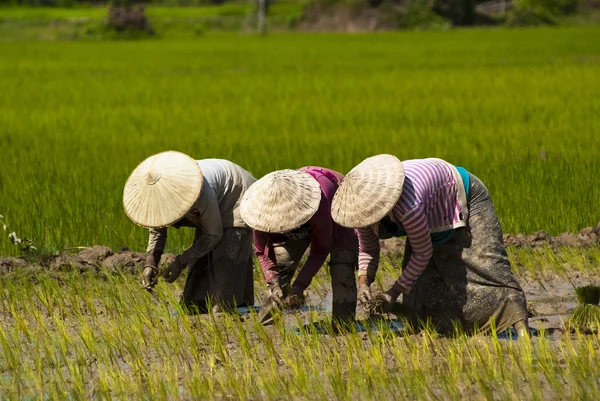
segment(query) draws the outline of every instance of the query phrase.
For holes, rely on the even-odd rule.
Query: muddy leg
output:
[[[515,331],[516,331],[519,338],[524,338],[529,336],[529,328],[527,320],[522,320],[520,321],[515,323],[514,326]]]
[[[331,250],[330,272],[332,283],[332,296],[333,300],[332,315],[332,321],[342,323],[349,323],[355,319],[357,300],[357,288],[355,276],[355,270],[357,255],[355,250],[340,247],[336,247]]]

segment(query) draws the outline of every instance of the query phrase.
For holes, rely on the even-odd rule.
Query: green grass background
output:
[[[139,162],[153,153],[171,149],[183,151],[197,158],[225,157],[252,171],[257,178],[273,170],[315,164],[346,172],[364,158],[377,153],[393,153],[401,159],[439,157],[463,166],[481,178],[490,189],[505,231],[527,233],[542,229],[554,233],[596,224],[600,219],[600,191],[596,178],[600,169],[600,43],[600,27],[577,28],[493,29],[341,35],[333,34],[277,34],[265,38],[232,34],[209,34],[194,40],[152,40],[136,42],[0,42],[0,210],[10,230],[27,237],[38,236],[37,245],[51,249],[98,244],[144,250],[147,232],[128,221],[121,204],[122,188],[130,172]],[[188,244],[189,234],[176,234],[168,246],[175,251]],[[6,236],[0,237],[0,255],[17,253]]]
[[[23,41],[40,40],[44,41],[65,40],[80,40],[93,41],[105,39],[112,39],[111,32],[105,32],[102,27],[107,15],[107,6],[62,8],[52,7],[0,7],[0,41]],[[228,3],[221,5],[211,5],[199,7],[166,7],[146,5],[145,12],[155,33],[154,38],[182,39],[198,38],[210,31],[227,32],[256,32],[256,4],[251,2],[244,3]],[[283,1],[272,5],[269,10],[268,27],[271,32],[291,29],[297,19],[302,13],[303,3],[298,1],[290,2]]]
[[[68,8],[46,7],[0,7],[0,21],[23,20],[31,21],[36,20],[48,21],[53,20],[63,20],[85,18],[100,20],[106,18],[107,7],[80,7]],[[157,18],[172,18],[181,19],[226,16],[243,16],[255,12],[256,8],[252,2],[246,3],[228,3],[221,5],[197,7],[170,7],[146,6],[146,14],[150,19]],[[270,9],[270,16],[277,16],[296,13],[302,9],[302,2],[280,2],[272,5]]]

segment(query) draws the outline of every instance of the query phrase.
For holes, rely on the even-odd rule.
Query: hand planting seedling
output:
[[[166,267],[159,269],[153,266],[145,266],[145,267],[142,273],[141,282],[143,288],[150,292],[151,292],[158,282],[158,279],[163,276],[168,267]]]
[[[301,307],[305,305],[306,301],[305,300],[304,294],[301,292],[293,291],[292,289],[292,291],[287,297],[283,299],[282,303],[282,307],[285,309],[296,309]]]
[[[292,310],[300,308],[306,304],[306,300],[304,294],[301,292],[296,291],[292,289],[291,292],[286,291],[282,291],[278,285],[271,286],[269,295],[263,298],[260,310],[258,314],[258,319],[263,325],[273,324],[273,315],[284,310]],[[283,296],[284,292],[289,294],[287,296]]]
[[[376,315],[384,313],[384,312],[383,308],[385,304],[385,300],[383,296],[383,294],[379,294],[371,299],[368,303],[364,304],[364,308],[366,313],[370,316],[372,315]]]

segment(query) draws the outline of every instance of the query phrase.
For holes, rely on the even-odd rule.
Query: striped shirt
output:
[[[432,257],[433,247],[430,234],[434,232],[441,232],[466,225],[467,214],[466,197],[462,181],[458,172],[452,165],[440,159],[429,158],[425,159],[403,161],[405,176],[402,193],[398,202],[393,208],[388,216],[406,232],[412,249],[412,255],[396,284],[405,294],[411,289],[415,280],[420,276]],[[378,224],[371,226],[357,229],[359,241],[359,276],[367,275],[373,278],[378,268],[380,247],[378,235],[376,235]]]

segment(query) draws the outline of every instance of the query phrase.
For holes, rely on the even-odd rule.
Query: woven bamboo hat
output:
[[[136,167],[125,184],[123,195],[123,203],[127,216],[135,223],[143,227],[150,228],[165,227],[181,219],[191,208],[197,199],[202,189],[203,179],[202,172],[197,162],[188,155],[174,151],[166,151],[147,158]]]
[[[242,219],[253,229],[270,233],[283,233],[291,231],[301,226],[309,220],[317,211],[321,200],[321,189],[319,184],[310,174],[298,170],[284,169],[267,174],[252,185],[245,193],[241,201],[240,210]]]
[[[351,170],[345,177],[335,195],[332,202],[332,216],[335,222],[344,227],[357,228],[369,226],[381,220],[395,206],[401,195],[405,176],[403,165],[397,157],[387,154],[380,154],[366,159]]]

